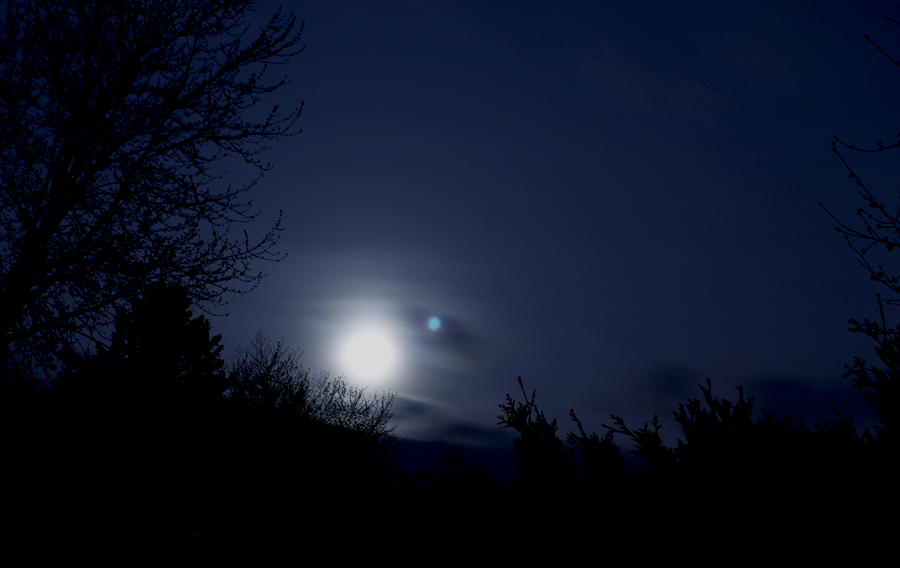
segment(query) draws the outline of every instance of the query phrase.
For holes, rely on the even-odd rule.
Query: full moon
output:
[[[342,364],[353,378],[368,380],[375,380],[383,378],[395,369],[397,360],[397,351],[391,336],[384,331],[376,328],[367,328],[355,332],[348,336],[341,344],[339,350],[339,357]]]

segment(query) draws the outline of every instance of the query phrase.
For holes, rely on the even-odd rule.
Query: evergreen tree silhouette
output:
[[[71,352],[64,358],[68,368],[48,389],[14,401],[24,407],[8,419],[3,434],[14,436],[8,457],[20,482],[21,497],[43,505],[48,514],[70,515],[60,524],[78,530],[121,530],[152,525],[171,531],[190,531],[204,514],[208,517],[226,483],[221,465],[225,450],[221,427],[227,423],[222,402],[224,371],[219,336],[211,336],[208,319],[190,314],[187,290],[155,285],[133,304],[133,311],[119,315],[110,347],[90,356]]]
[[[225,418],[222,400],[225,378],[220,337],[211,335],[210,323],[204,316],[192,316],[187,289],[156,285],[134,304],[133,311],[119,315],[110,346],[95,355],[81,358],[67,375],[55,383],[51,393],[62,416],[69,416],[73,434],[86,441],[89,451],[78,456],[76,448],[85,448],[71,439],[62,454],[81,464],[80,484],[93,487],[102,500],[108,497],[110,503],[127,495],[131,515],[143,506],[148,519],[158,517],[163,526],[189,529],[213,504],[226,483],[219,466],[226,452],[222,431]],[[116,471],[114,478],[98,478],[99,471]]]

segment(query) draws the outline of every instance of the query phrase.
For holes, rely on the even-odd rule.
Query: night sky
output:
[[[269,275],[255,292],[230,300],[229,316],[212,319],[230,354],[259,330],[303,351],[302,363],[312,371],[346,374],[336,348],[358,325],[374,323],[395,339],[399,366],[388,378],[366,384],[396,393],[395,424],[401,437],[476,445],[509,445],[509,433],[497,429],[498,405],[520,375],[566,432],[570,406],[593,431],[616,412],[634,425],[660,413],[667,438],[678,434],[670,413],[708,376],[716,394],[733,398],[740,383],[763,407],[812,419],[828,419],[832,406],[862,417],[866,404],[840,376],[854,354],[870,354],[869,342],[848,332],[847,319],[875,314],[874,288],[817,202],[848,218],[859,204],[854,185],[830,148],[834,134],[861,144],[894,139],[898,71],[862,38],[866,33],[892,47],[898,30],[882,16],[899,14],[893,2],[726,2],[297,2],[284,5],[305,21],[306,51],[285,69],[294,82],[273,101],[289,107],[305,100],[301,135],[277,142],[266,157],[275,167],[254,193],[261,230],[284,209],[283,262],[262,267]],[[850,156],[874,189],[890,192],[894,155]],[[428,328],[432,315],[442,320],[437,332]]]

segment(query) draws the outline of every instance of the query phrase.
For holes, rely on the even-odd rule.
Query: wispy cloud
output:
[[[421,398],[404,395],[398,395],[395,401],[394,418],[393,422],[397,428],[398,434],[414,439],[437,441],[465,446],[500,447],[509,447],[514,436],[512,432],[496,427],[491,427],[460,418],[453,413],[451,409],[439,403]]]
[[[623,107],[642,112],[668,114],[675,112],[710,121],[729,106],[726,98],[710,87],[684,72],[675,69],[653,70],[638,64],[612,49],[604,49],[601,54],[582,60],[581,72],[589,83],[594,86],[600,96],[613,100]]]

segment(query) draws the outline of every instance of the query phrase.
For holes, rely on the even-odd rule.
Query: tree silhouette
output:
[[[621,418],[613,417],[614,426],[606,426],[610,431],[627,435],[634,441],[637,455],[647,458],[646,486],[654,497],[670,504],[682,505],[699,495],[741,495],[742,507],[727,514],[741,514],[749,508],[775,504],[798,513],[801,507],[823,503],[858,503],[864,495],[871,498],[887,489],[890,476],[872,447],[870,437],[865,433],[859,433],[851,420],[839,414],[832,420],[810,426],[791,416],[777,416],[764,410],[756,412],[753,397],[746,397],[742,387],[738,387],[738,399],[734,401],[713,396],[711,383],[708,378],[705,384],[698,384],[703,396],[679,404],[673,416],[681,428],[681,435],[674,448],[665,447],[658,434],[660,426],[658,418],[638,431],[628,430]]]
[[[158,517],[169,528],[187,530],[219,498],[226,485],[225,457],[229,453],[224,434],[230,421],[222,400],[225,378],[219,336],[212,336],[208,319],[190,313],[188,292],[182,288],[153,286],[133,303],[133,310],[117,319],[110,346],[92,354],[71,353],[64,373],[36,398],[17,397],[4,415],[4,432],[10,473],[18,477],[23,499],[47,499],[47,509],[58,514],[71,507],[97,511],[101,515],[119,515],[123,523],[144,516],[147,522]]]
[[[390,393],[369,394],[365,387],[354,385],[342,377],[333,377],[326,373],[316,376],[312,375],[299,364],[299,353],[286,347],[282,341],[274,341],[257,332],[248,348],[239,350],[229,370],[226,396],[254,408],[280,411],[299,417],[385,441],[391,438],[394,395]]]
[[[900,460],[900,326],[889,328],[883,323],[877,323],[866,320],[862,322],[851,319],[851,330],[865,335],[872,340],[876,357],[881,362],[880,366],[868,364],[865,358],[856,356],[848,367],[844,376],[851,378],[855,387],[861,390],[879,418],[880,424],[876,427],[877,437],[884,449],[893,455],[896,460]]]
[[[550,492],[565,491],[572,489],[578,478],[578,466],[570,450],[566,449],[557,434],[558,425],[555,419],[549,421],[535,403],[536,391],[532,391],[531,396],[527,394],[521,376],[516,379],[524,400],[518,401],[507,393],[505,402],[499,405],[502,412],[498,419],[498,424],[503,428],[512,428],[520,435],[514,442],[514,453],[519,471],[516,483],[519,487],[538,494]]]
[[[137,404],[154,413],[180,411],[196,414],[202,407],[217,403],[222,397],[225,386],[225,376],[220,335],[212,336],[210,321],[202,316],[194,317],[190,310],[190,299],[185,288],[157,285],[148,289],[141,298],[135,300],[133,310],[119,316],[108,348],[101,347],[97,354],[84,357],[72,352],[69,372],[53,384],[56,393],[74,394],[80,391],[101,399],[107,404],[124,408],[133,413]]]
[[[228,376],[228,383],[225,393],[229,398],[255,408],[280,409],[304,417],[309,415],[309,373],[300,366],[298,353],[289,349],[280,341],[274,341],[257,332],[246,349],[239,350],[229,367]]]
[[[625,480],[627,471],[624,460],[617,445],[614,441],[613,432],[608,430],[602,438],[595,433],[587,434],[580,419],[576,415],[574,409],[570,409],[570,416],[577,428],[577,432],[568,432],[567,441],[581,457],[582,481],[586,491],[596,495],[609,492],[610,488],[620,486]]]
[[[733,502],[714,507],[720,519],[747,521],[758,511],[775,506],[792,514],[805,514],[829,504],[850,510],[875,506],[892,496],[895,469],[888,466],[866,432],[859,433],[851,420],[839,414],[832,420],[809,426],[796,418],[755,411],[753,397],[746,397],[741,386],[735,401],[713,396],[711,381],[699,385],[702,396],[680,404],[673,414],[682,432],[674,447],[666,446],[660,434],[662,423],[657,416],[635,430],[614,414],[604,436],[587,433],[573,409],[569,413],[577,429],[567,435],[568,449],[557,436],[556,420],[549,420],[537,406],[534,391],[529,397],[520,378],[518,382],[525,401],[521,402],[507,395],[499,425],[514,428],[521,436],[513,442],[520,472],[514,486],[528,496],[526,500],[508,505],[512,512],[550,504],[558,512],[570,512],[587,507],[630,518],[642,511],[671,511],[695,505],[698,501],[733,495]],[[633,443],[633,453],[643,459],[645,466],[629,473],[613,437],[623,435]]]
[[[384,492],[402,483],[402,472],[396,463],[395,440],[390,422],[394,397],[391,393],[372,394],[340,377],[311,374],[299,364],[300,354],[283,343],[257,333],[247,348],[239,349],[229,367],[225,401],[229,406],[229,422],[224,427],[232,458],[227,467],[246,492],[239,496],[245,506],[259,515],[278,515],[292,507],[322,516],[337,515],[360,506],[357,500],[360,494],[376,500],[384,496]],[[285,489],[271,483],[274,477],[290,481]]]
[[[5,435],[15,431],[16,452],[10,452],[11,462],[31,473],[40,472],[41,488],[29,479],[25,483],[34,494],[54,494],[57,501],[90,494],[95,506],[105,511],[121,506],[128,520],[139,514],[157,517],[163,527],[183,531],[255,530],[254,525],[270,527],[279,520],[294,522],[296,513],[324,515],[356,509],[358,495],[364,494],[369,504],[401,481],[395,460],[390,418],[393,395],[370,396],[341,378],[313,377],[299,365],[298,354],[258,334],[247,349],[239,351],[226,373],[219,336],[212,336],[208,319],[191,314],[188,293],[182,287],[151,287],[116,324],[110,347],[93,354],[72,353],[65,372],[40,399],[12,416],[4,416]],[[17,404],[29,401],[20,395]]]
[[[842,236],[870,280],[881,285],[887,295],[876,294],[880,317],[877,321],[850,319],[850,332],[863,334],[872,340],[876,356],[882,366],[868,365],[865,359],[857,356],[846,368],[845,377],[851,379],[854,386],[862,391],[880,419],[877,431],[881,447],[891,454],[900,463],[900,361],[900,326],[889,325],[884,307],[900,307],[900,271],[884,267],[890,259],[888,255],[900,246],[900,211],[877,195],[856,172],[847,156],[851,153],[880,153],[900,150],[900,140],[886,144],[882,140],[868,147],[855,145],[835,136],[832,142],[832,149],[856,186],[862,205],[857,209],[854,221],[843,221],[821,203],[819,204],[836,223],[835,231]],[[900,66],[900,62],[867,34],[864,38],[895,68]],[[888,17],[885,19],[898,27],[900,22]]]
[[[270,167],[258,155],[268,141],[293,134],[300,109],[259,111],[261,99],[286,84],[286,78],[268,79],[268,71],[300,52],[300,26],[292,15],[276,13],[250,34],[249,1],[220,0],[147,2],[143,1],[11,0],[0,15],[0,301],[0,328],[5,372],[50,358],[63,345],[105,342],[117,313],[154,283],[183,285],[195,301],[217,306],[227,293],[250,290],[263,275],[254,268],[255,261],[279,259],[274,247],[281,227],[280,220],[255,240],[234,226],[257,216],[246,193]],[[249,165],[250,176],[222,181],[227,168]]]

